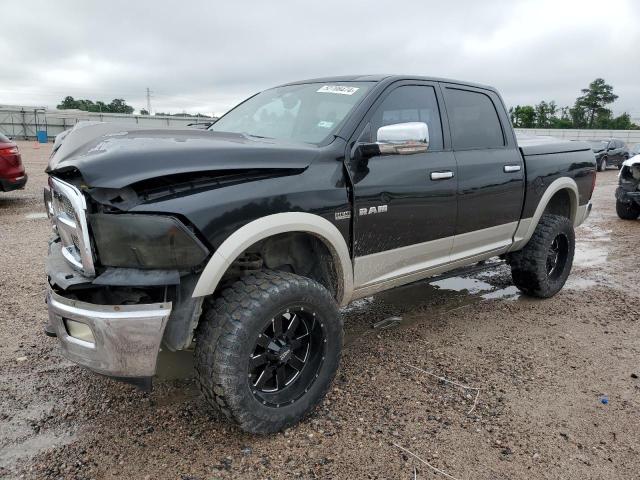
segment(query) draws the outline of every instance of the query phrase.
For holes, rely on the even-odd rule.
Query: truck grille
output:
[[[94,264],[88,232],[86,216],[86,202],[82,193],[75,187],[54,177],[49,177],[49,183],[50,193],[48,209],[52,222],[60,237],[63,256],[73,267],[88,276],[95,276]]]

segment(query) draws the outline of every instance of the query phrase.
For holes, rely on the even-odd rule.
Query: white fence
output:
[[[50,110],[42,108],[26,107],[8,107],[0,106],[0,133],[16,139],[35,139],[38,131],[45,131],[49,139],[69,128],[79,121],[99,121],[139,125],[152,128],[173,127],[183,127],[191,123],[204,123],[211,122],[211,118],[181,116],[157,116],[88,112],[77,110]]]
[[[626,143],[629,148],[640,142],[640,130],[597,130],[575,129],[528,129],[516,128],[515,132],[538,136],[549,136],[573,140],[600,140],[612,138],[620,139]]]
[[[0,106],[0,132],[15,139],[35,139],[38,131],[45,131],[49,139],[72,126],[79,121],[99,121],[139,125],[153,128],[172,127],[183,127],[191,123],[204,123],[211,122],[210,118],[182,116],[157,116],[86,112],[78,110],[48,110],[43,108],[25,107],[8,107]],[[515,132],[539,136],[550,136],[572,140],[596,140],[612,138],[623,140],[630,147],[640,143],[640,130],[596,130],[574,129],[527,129],[517,128]]]

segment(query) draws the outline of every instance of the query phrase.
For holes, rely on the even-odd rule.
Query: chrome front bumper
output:
[[[68,359],[101,374],[123,378],[151,377],[155,374],[157,357],[165,327],[172,308],[172,303],[162,303],[135,305],[97,305],[66,298],[49,290],[47,296],[47,301],[49,316],[49,330],[56,333],[64,355]],[[83,338],[71,335],[65,322],[70,320],[86,325],[91,331],[93,342],[90,335]]]

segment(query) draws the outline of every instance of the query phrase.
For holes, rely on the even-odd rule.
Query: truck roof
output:
[[[288,82],[279,86],[302,84],[308,83],[351,82],[383,82],[390,83],[401,80],[418,80],[449,83],[462,85],[485,89],[497,92],[495,88],[490,86],[473,82],[437,77],[414,75],[401,75],[379,74],[371,74],[369,75],[349,75],[324,77]]]

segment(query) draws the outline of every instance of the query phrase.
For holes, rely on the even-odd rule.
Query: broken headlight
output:
[[[133,214],[90,214],[89,218],[100,263],[105,266],[154,269],[187,269],[197,266],[207,258],[209,251],[195,235],[184,224],[174,217],[155,215]]]

